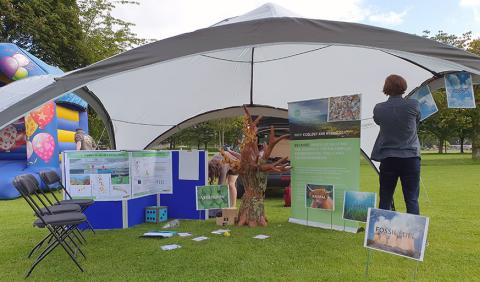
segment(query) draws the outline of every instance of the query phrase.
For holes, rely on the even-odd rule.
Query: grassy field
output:
[[[145,231],[156,229],[156,225],[145,224],[127,230],[99,231],[94,235],[90,232],[85,233],[89,241],[85,249],[88,260],[80,260],[87,272],[80,273],[62,250],[58,249],[40,264],[28,280],[35,281],[151,281],[155,280],[176,281],[361,281],[365,279],[366,251],[363,247],[364,233],[353,234],[308,227],[287,223],[291,209],[283,207],[282,198],[270,197],[267,202],[268,227],[262,228],[232,227],[231,238],[209,233],[218,228],[212,219],[206,222],[192,221],[181,221],[181,226],[177,230],[210,237],[207,241],[195,242],[190,238],[144,239],[137,238]],[[444,156],[431,154],[423,156],[422,169],[421,213],[430,217],[429,244],[426,250],[425,261],[418,266],[417,281],[480,281],[480,164],[470,160],[468,155],[453,154]],[[32,212],[21,199],[0,202],[0,281],[21,281],[31,262],[26,256],[31,247],[44,236],[46,231],[32,228]],[[412,281],[417,261],[372,251],[369,275],[369,281]],[[373,170],[366,164],[362,162],[362,191],[377,191],[377,178]],[[160,250],[161,245],[179,243],[183,248],[167,252]],[[396,194],[397,209],[404,212],[403,200],[399,189]],[[251,239],[259,233],[272,236],[265,240]]]

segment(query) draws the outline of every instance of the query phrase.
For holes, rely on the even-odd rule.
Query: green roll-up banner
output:
[[[358,223],[343,220],[342,213],[344,191],[358,191],[360,184],[360,133],[361,123],[360,118],[361,98],[360,94],[288,103],[288,112],[290,127],[291,164],[292,210],[290,222],[306,225],[352,232],[356,232],[358,228]]]

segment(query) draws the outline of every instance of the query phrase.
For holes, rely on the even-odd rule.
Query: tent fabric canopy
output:
[[[426,81],[440,77],[443,72],[468,71],[475,75],[480,75],[480,58],[465,51],[417,36],[362,24],[307,19],[295,17],[280,17],[277,8],[269,18],[267,12],[257,13],[260,18],[253,18],[254,11],[246,15],[247,21],[235,18],[226,23],[173,37],[142,46],[57,78],[41,90],[18,96],[18,100],[0,112],[0,127],[41,104],[72,90],[96,109],[112,127],[110,134],[114,138],[117,149],[143,149],[149,145],[153,146],[179,129],[207,119],[239,114],[240,105],[252,105],[256,115],[268,113],[278,117],[286,117],[287,102],[353,94],[362,94],[362,131],[361,144],[363,151],[369,155],[378,130],[372,119],[372,112],[375,104],[386,99],[381,91],[385,77],[392,73],[405,76],[411,91]],[[270,4],[261,9],[276,8]]]

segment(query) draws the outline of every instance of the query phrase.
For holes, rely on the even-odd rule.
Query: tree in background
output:
[[[133,23],[127,22],[112,16],[111,12],[118,5],[137,5],[137,2],[121,0],[117,1],[99,0],[65,0],[61,1],[55,0],[0,0],[0,42],[11,42],[31,53],[50,65],[58,66],[65,71],[68,71],[83,67],[125,51],[133,47],[146,43],[146,39],[139,39],[131,30]],[[101,144],[109,144],[108,134],[104,133],[106,127],[89,106],[89,127],[90,133],[95,140],[100,140]]]
[[[476,109],[470,110],[470,114],[472,122],[472,131],[471,135],[472,143],[472,158],[476,160],[480,160],[480,85],[475,85],[474,90],[476,102]],[[473,40],[469,43],[467,50],[470,52],[480,56],[480,38]]]
[[[8,42],[13,43],[38,57],[47,63],[61,68],[68,71],[90,64],[85,58],[85,53],[83,41],[85,37],[79,19],[80,11],[75,0],[58,1],[54,0],[0,0],[0,42]]]
[[[437,139],[438,153],[446,153],[446,141],[454,135],[456,126],[458,126],[456,121],[457,117],[454,109],[448,109],[447,107],[445,90],[443,89],[432,93],[436,103],[439,110],[438,112],[425,120],[420,126],[420,132],[428,132],[434,135]]]
[[[465,138],[471,138],[472,142],[472,158],[480,161],[480,89],[479,85],[474,85],[474,93],[477,107],[474,109],[449,110],[453,114],[446,114],[438,113],[427,119],[423,125],[424,129],[428,129],[434,130],[435,126],[430,123],[437,122],[441,124],[436,127],[443,127],[441,125],[451,124],[452,130],[449,134],[457,136],[461,142],[462,152]],[[480,56],[480,38],[472,39],[472,32],[467,32],[459,36],[440,31],[435,35],[432,36],[429,31],[424,31],[423,36],[455,47],[463,49]],[[435,134],[438,138],[439,129],[437,128],[437,133]],[[453,118],[454,122],[452,125],[451,123]]]
[[[79,14],[79,20],[84,39],[81,47],[84,51],[85,59],[88,65],[115,55],[137,46],[147,43],[148,40],[137,38],[137,35],[130,30],[134,24],[112,16],[111,11],[118,5],[138,5],[138,2],[132,1],[84,0],[78,0]]]

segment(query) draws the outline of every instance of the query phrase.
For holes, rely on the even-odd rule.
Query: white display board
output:
[[[131,164],[132,188],[132,196],[137,197],[149,194],[161,193],[162,194],[173,194],[172,165],[172,155],[170,151],[132,151],[130,156]]]
[[[154,194],[173,194],[172,155],[171,151],[65,151],[63,154],[63,169],[65,178],[64,183],[66,188],[73,198],[85,198],[94,199],[97,201],[106,201],[127,199]]]

